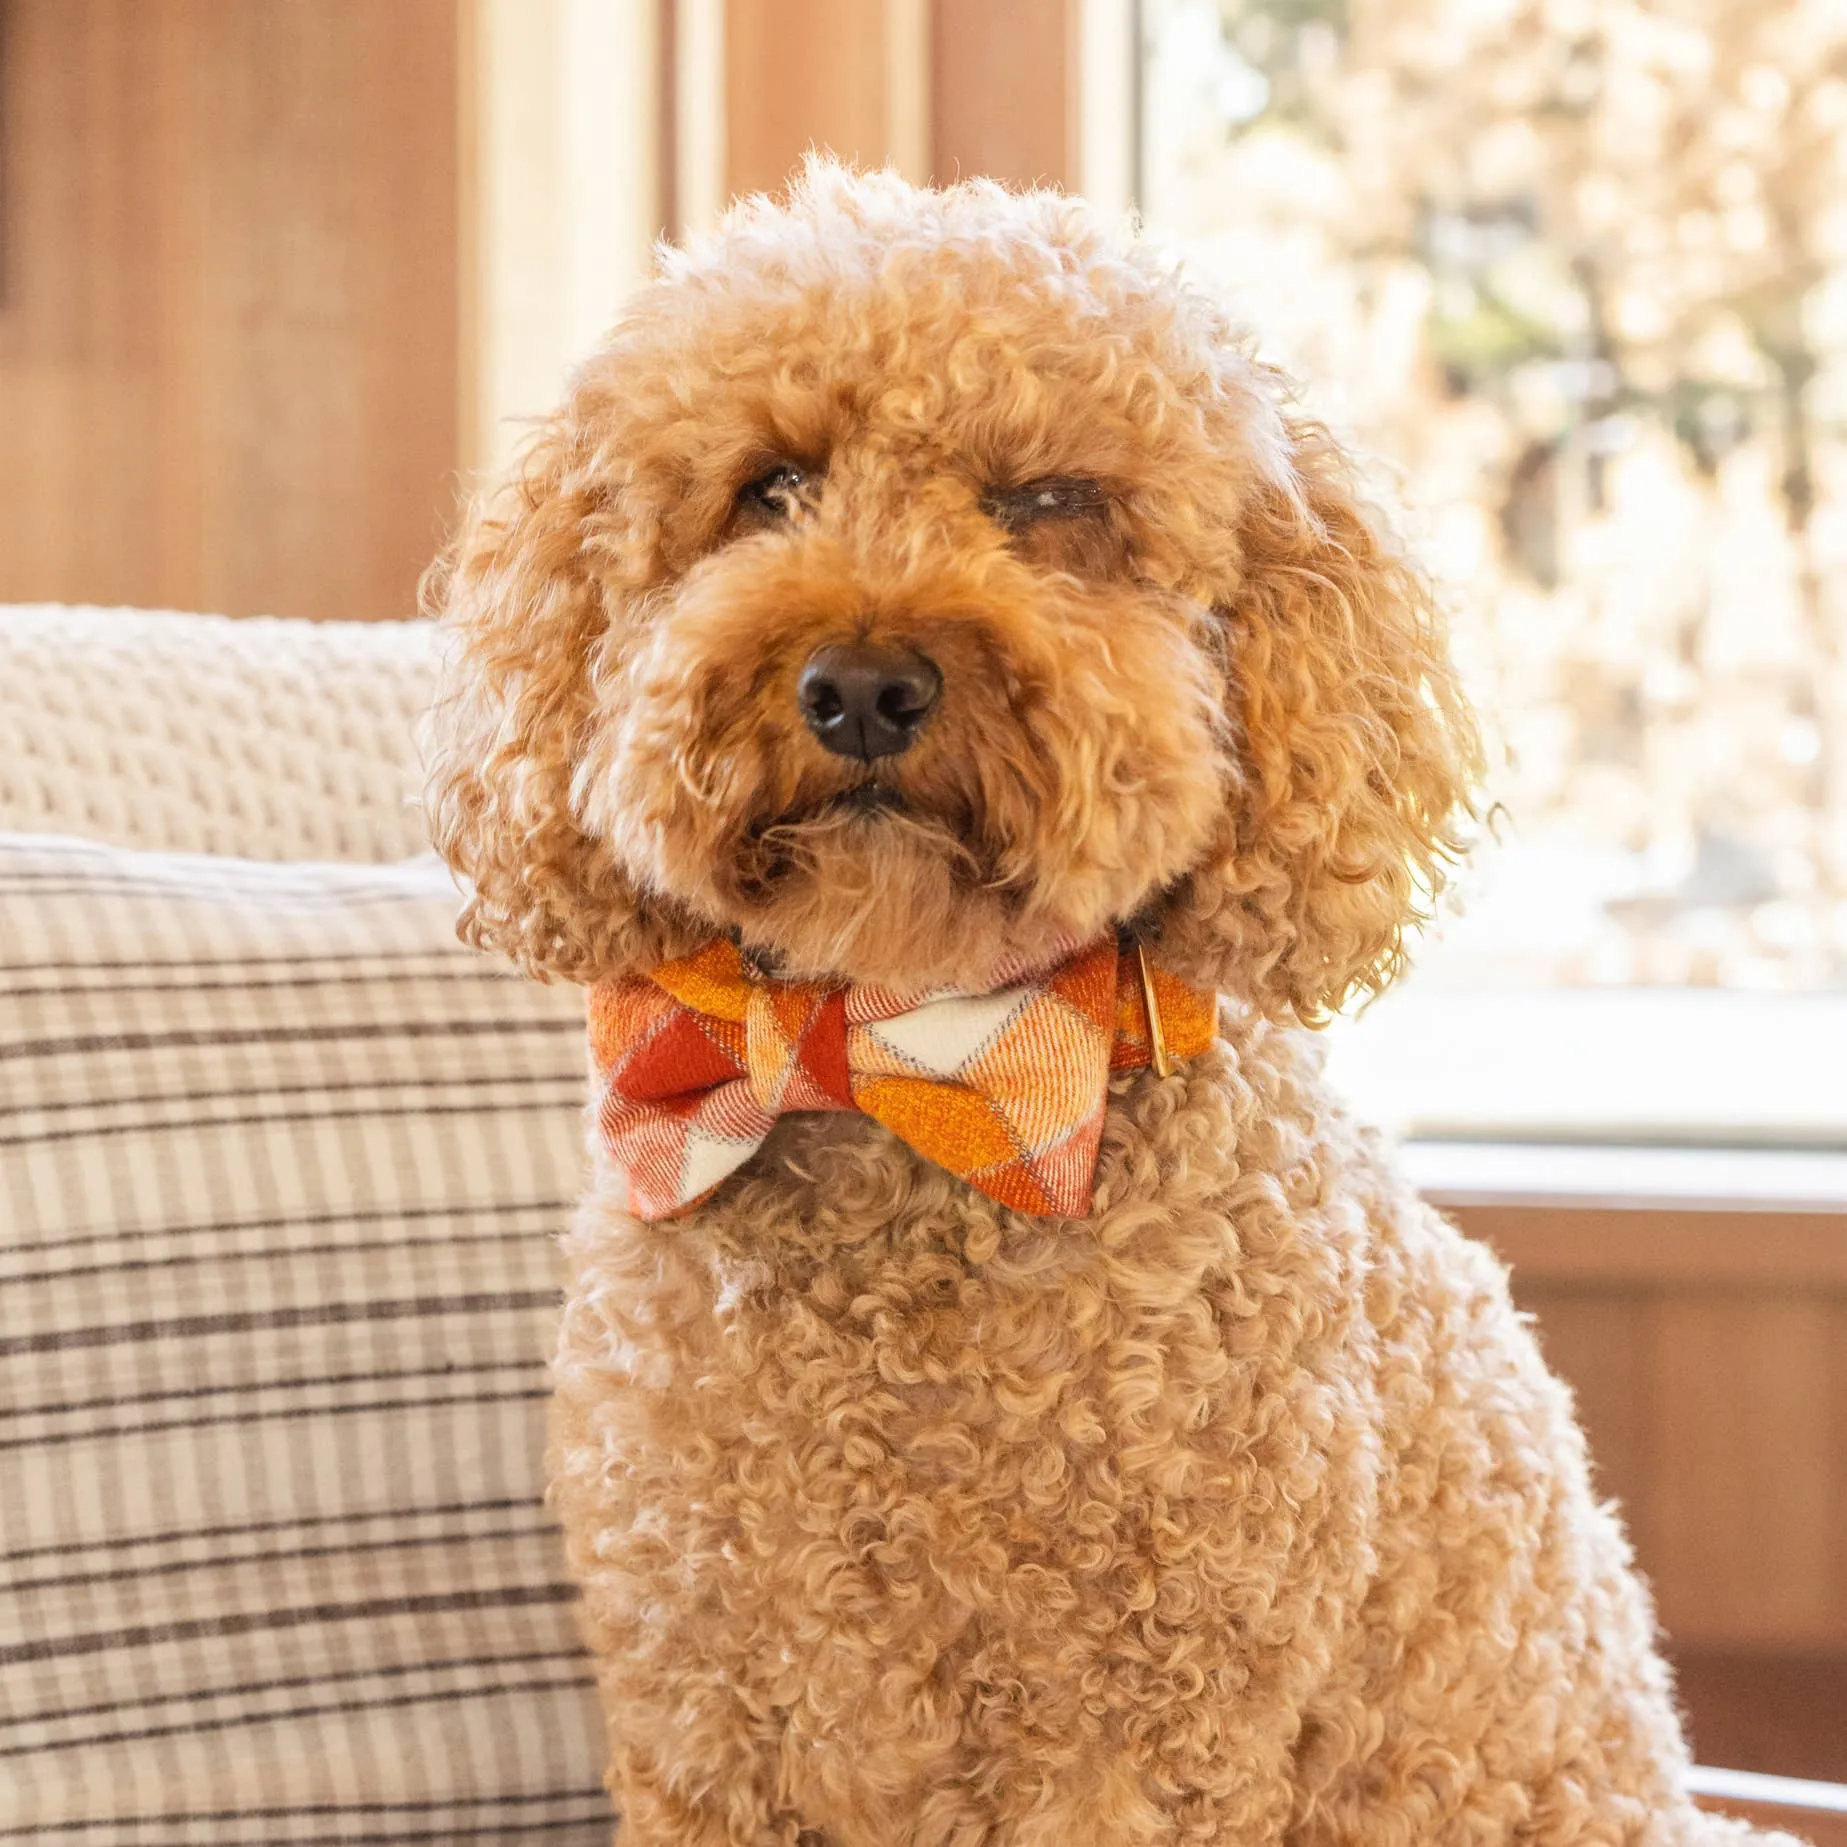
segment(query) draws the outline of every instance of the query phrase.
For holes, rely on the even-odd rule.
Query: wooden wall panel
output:
[[[1781,1775],[1847,1779],[1847,1240],[1847,1216],[1839,1212],[1537,1204],[1457,1207],[1452,1216],[1513,1259],[1515,1298],[1534,1315],[1549,1363],[1573,1386],[1602,1492],[1617,1498],[1654,1595],[1701,1760]]]
[[[887,157],[889,7],[876,0],[783,0],[772,6],[756,0],[728,0],[725,30],[727,178],[730,192],[777,191],[811,145],[869,166]]]
[[[123,11],[119,32],[105,31],[93,8],[13,0],[0,12],[1,131],[5,137],[3,216],[7,269],[0,309],[0,596],[69,595],[78,580],[99,600],[114,600],[144,583],[153,597],[174,581],[172,531],[193,500],[190,470],[153,471],[143,451],[170,406],[152,360],[169,307],[154,282],[153,251],[172,234],[164,180],[174,152],[160,130],[150,97],[166,76],[163,38],[153,15]]]
[[[451,507],[457,447],[456,18],[454,0],[317,0],[315,5],[224,5],[215,0],[10,0],[4,11],[6,280],[0,320],[0,599],[117,601],[323,617],[404,615]]]
[[[1847,1319],[1838,1303],[1779,1296],[1728,1297],[1704,1292],[1672,1295],[1662,1304],[1657,1383],[1658,1456],[1652,1556],[1663,1624],[1685,1641],[1847,1647],[1847,1609],[1834,1596],[1834,1554],[1842,1538],[1831,1517],[1840,1456],[1833,1450],[1830,1416],[1837,1353],[1847,1346]]]
[[[984,173],[1016,185],[1072,183],[1076,165],[1073,0],[785,0],[777,6],[729,0],[725,12],[726,175],[731,192],[778,189],[811,144],[867,165],[889,160],[939,182]]]
[[[1824,1283],[1736,1289],[1662,1281],[1653,1288],[1524,1276],[1515,1266],[1515,1296],[1535,1316],[1548,1360],[1574,1387],[1603,1490],[1619,1499],[1667,1630],[1691,1647],[1838,1653],[1847,1660],[1847,1293]]]
[[[1689,1719],[1690,1744],[1700,1762],[1761,1773],[1838,1782],[1847,1781],[1847,1656],[1710,1649],[1677,1644],[1672,1647],[1679,1696]]]
[[[1832,1373],[1831,1403],[1822,1409],[1826,1423],[1832,1493],[1827,1515],[1829,1531],[1835,1536],[1831,1582],[1833,1608],[1847,1613],[1847,1293],[1833,1299],[1836,1312],[1831,1349]],[[1844,1756],[1847,1760],[1847,1686],[1838,1716]],[[1847,1779],[1847,1767],[1840,1773]]]
[[[932,177],[941,182],[984,173],[1018,186],[1040,184],[1072,187],[1076,177],[1074,17],[1076,0],[934,0],[932,43]]]

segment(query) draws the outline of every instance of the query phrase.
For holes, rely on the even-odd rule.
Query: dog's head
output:
[[[1324,431],[1300,418],[1221,312],[1067,199],[973,184],[934,193],[816,163],[786,205],[750,202],[634,299],[498,503],[479,510],[426,586],[453,646],[431,733],[430,818],[436,845],[473,886],[464,933],[536,970],[584,980],[641,969],[723,931],[788,974],[979,987],[996,963],[1137,923],[1173,971],[1310,1019],[1397,969],[1405,930],[1439,888],[1475,763],[1473,735],[1421,583],[1375,527]]]

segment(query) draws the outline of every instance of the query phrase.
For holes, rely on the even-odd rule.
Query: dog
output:
[[[466,888],[465,939],[591,991],[593,1184],[570,1233],[549,1467],[609,1721],[610,1785],[630,1847],[1062,1847],[1066,1843],[1643,1844],[1743,1841],[1750,1830],[1694,1810],[1669,1677],[1617,1515],[1597,1501],[1567,1390],[1548,1374],[1497,1261],[1424,1206],[1322,1080],[1314,1025],[1397,975],[1479,813],[1480,748],[1428,591],[1359,490],[1350,463],[1212,300],[1073,199],[973,182],[937,192],[816,160],[781,202],[745,201],[638,292],[504,490],[476,509],[425,585],[449,648],[431,733],[430,829]],[[1020,1042],[985,1092],[968,1075],[1009,1034]]]

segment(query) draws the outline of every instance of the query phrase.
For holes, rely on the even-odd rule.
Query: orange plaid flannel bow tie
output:
[[[1088,1212],[1110,1073],[1202,1053],[1216,1033],[1216,998],[1154,970],[1139,950],[1105,939],[1050,967],[1020,973],[994,992],[904,994],[877,987],[788,983],[752,978],[734,944],[720,940],[645,977],[610,980],[591,989],[589,1012],[592,1055],[603,1084],[595,1115],[606,1147],[628,1176],[632,1210],[645,1219],[665,1217],[702,1200],[761,1145],[778,1115],[792,1111],[859,1110],[880,1122],[919,1153],[1008,1207],[1043,1216]]]

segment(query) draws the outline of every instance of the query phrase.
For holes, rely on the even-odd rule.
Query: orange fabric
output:
[[[943,992],[907,995],[883,988],[773,982],[751,976],[735,946],[721,939],[644,977],[598,984],[590,998],[590,1048],[603,1085],[595,1114],[604,1143],[628,1176],[632,1209],[643,1218],[667,1217],[707,1196],[760,1145],[778,1115],[791,1111],[856,1109],[873,1117],[921,1154],[1004,1204],[1035,1214],[1073,1216],[1088,1211],[1110,1073],[1150,1063],[1149,1026],[1135,950],[1106,939],[982,995]],[[1155,971],[1156,998],[1169,1054],[1179,1060],[1202,1053],[1216,1033],[1216,998]]]

